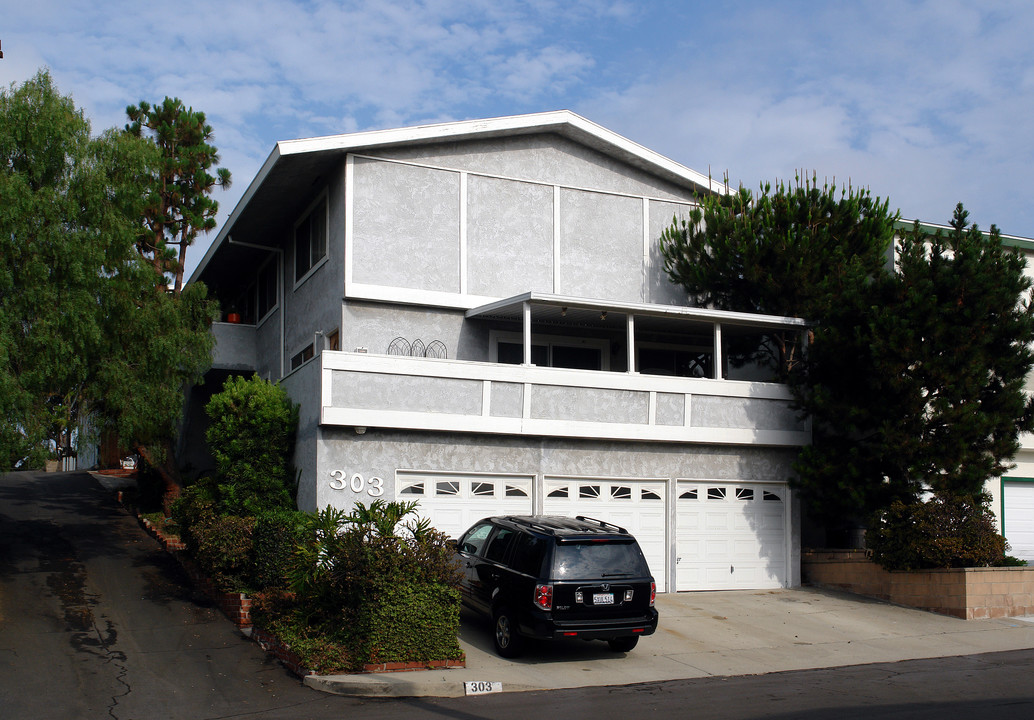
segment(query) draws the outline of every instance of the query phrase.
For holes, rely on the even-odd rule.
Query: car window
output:
[[[475,555],[479,553],[493,527],[491,523],[480,523],[469,530],[461,539],[459,545],[459,549],[463,552]]]
[[[648,566],[637,544],[633,541],[590,542],[564,542],[557,545],[554,562],[555,576],[559,579],[585,579],[615,577],[642,577],[650,574]]]
[[[511,566],[518,572],[536,577],[541,577],[544,558],[550,542],[544,538],[533,535],[521,534],[516,541]]]
[[[507,528],[499,528],[489,542],[483,553],[485,559],[500,563],[504,562],[506,556],[506,552],[515,533],[514,530]]]

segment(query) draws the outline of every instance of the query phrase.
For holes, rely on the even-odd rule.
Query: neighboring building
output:
[[[724,192],[720,184],[571,113],[567,111],[279,142],[191,278],[205,282],[232,322],[215,323],[215,366],[188,408],[187,450],[203,424],[202,404],[230,373],[253,373],[281,383],[301,409],[295,464],[300,472],[299,505],[306,510],[384,500],[419,500],[422,513],[453,537],[482,516],[513,513],[580,514],[612,521],[635,533],[662,590],[790,587],[799,584],[799,508],[787,484],[796,450],[810,440],[810,427],[791,410],[791,392],[759,367],[734,367],[727,348],[753,341],[769,328],[804,329],[802,320],[693,308],[664,272],[657,239],[674,217],[683,217],[702,194]]]

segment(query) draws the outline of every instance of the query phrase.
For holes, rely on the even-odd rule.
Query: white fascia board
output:
[[[282,155],[279,143],[274,148],[224,223],[199,264],[189,278],[188,283],[193,282],[204,271],[211,259],[231,234],[232,228]]]
[[[806,328],[809,324],[806,320],[799,318],[691,307],[627,302],[557,295],[531,291],[517,296],[496,301],[468,310],[465,317],[472,318],[510,310],[515,312],[526,302],[533,304],[604,310],[641,316],[659,316],[692,318],[740,325],[790,327]]]
[[[928,232],[942,231],[946,234],[951,232],[955,229],[949,225],[901,218],[897,224],[898,231],[906,231],[912,229],[915,222],[919,222],[921,229]],[[1021,236],[999,233],[1004,245],[1012,246],[1028,250],[1034,250],[1034,238],[1029,238]],[[989,231],[982,230],[983,235],[989,235]]]

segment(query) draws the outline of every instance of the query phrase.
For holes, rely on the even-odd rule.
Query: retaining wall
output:
[[[836,589],[968,620],[975,619],[1011,617],[1034,614],[1034,568],[1026,567],[942,569],[918,571],[888,571],[871,561],[864,550],[804,550],[802,554],[802,579],[807,584]]]

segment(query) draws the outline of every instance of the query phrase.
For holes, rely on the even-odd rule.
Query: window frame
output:
[[[329,258],[329,239],[330,213],[329,192],[324,189],[309,205],[292,227],[292,249],[294,284],[294,290],[306,282]],[[303,272],[299,275],[299,229],[317,214],[322,214],[323,235],[322,240],[322,254],[313,259],[311,222],[308,223],[309,237],[305,239],[308,252],[308,264]],[[323,213],[318,212],[322,204]]]

